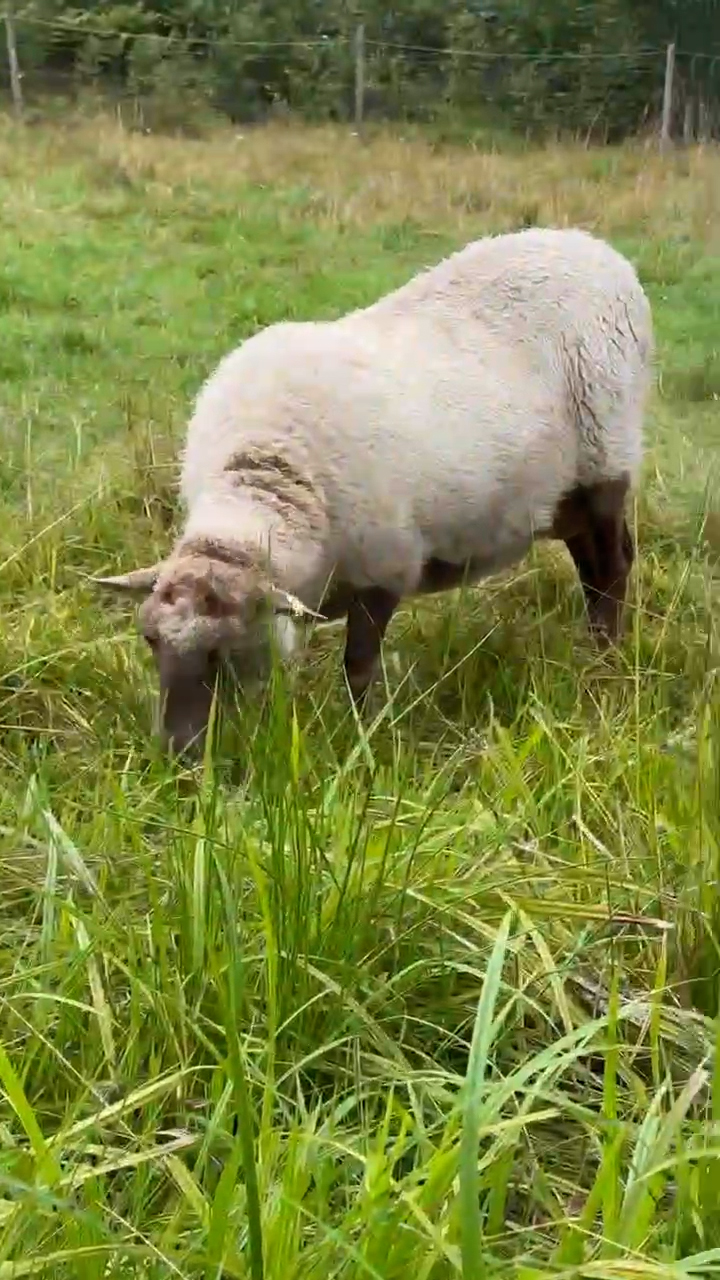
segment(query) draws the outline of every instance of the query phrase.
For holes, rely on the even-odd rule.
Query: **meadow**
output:
[[[720,391],[720,157],[710,146],[662,156],[649,147],[471,147],[427,135],[277,125],[186,140],[130,134],[111,119],[71,117],[54,126],[0,125],[0,603],[0,1280],[24,1276],[311,1280],[446,1280],[708,1276],[720,1269],[720,705],[718,612]],[[502,579],[398,611],[385,645],[386,673],[363,726],[354,720],[341,674],[338,632],[318,630],[296,678],[276,677],[265,699],[240,709],[215,755],[192,775],[161,758],[152,738],[154,675],[130,608],[99,594],[87,578],[154,559],[168,550],[176,517],[175,462],[192,396],[222,354],[257,327],[287,317],[331,316],[372,299],[472,237],[533,223],[578,224],[608,237],[635,262],[654,306],[658,351],[644,482],[632,513],[639,546],[621,649],[599,656],[587,637],[581,593],[564,548],[545,545]]]

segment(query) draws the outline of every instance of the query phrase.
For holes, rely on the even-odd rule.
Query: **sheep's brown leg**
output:
[[[629,482],[624,478],[574,492],[572,498],[574,519],[572,532],[567,531],[562,534],[575,563],[584,590],[591,629],[600,643],[616,641],[620,633],[628,578],[635,556],[633,541],[623,512]]]
[[[366,695],[374,673],[384,635],[399,600],[398,596],[380,587],[372,587],[357,593],[351,602],[348,611],[344,665],[353,698],[357,705],[362,703]]]

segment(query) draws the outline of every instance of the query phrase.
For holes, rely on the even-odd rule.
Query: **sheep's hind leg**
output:
[[[570,496],[568,507],[574,517],[571,522],[572,532],[559,530],[574,560],[584,590],[590,626],[597,641],[603,644],[617,641],[621,631],[628,577],[635,557],[633,541],[625,516],[625,500],[630,485],[626,477],[577,490]]]
[[[356,705],[360,706],[364,701],[374,674],[384,635],[393,613],[399,602],[399,597],[383,588],[371,587],[357,593],[351,601],[348,611],[344,663],[350,689]]]

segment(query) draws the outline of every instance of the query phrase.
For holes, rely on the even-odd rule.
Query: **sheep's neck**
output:
[[[210,492],[196,502],[188,517],[182,537],[182,544],[202,542],[215,547],[217,557],[240,563],[252,563],[269,572],[276,584],[301,596],[304,590],[312,591],[315,580],[323,577],[322,550],[305,521],[296,510],[280,503],[274,504],[265,492],[255,495],[251,490],[234,488],[224,493]]]

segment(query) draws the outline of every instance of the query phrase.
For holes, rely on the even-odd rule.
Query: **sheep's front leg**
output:
[[[348,609],[344,666],[355,704],[360,705],[364,700],[373,677],[384,635],[400,597],[380,587],[371,587],[355,594]]]

